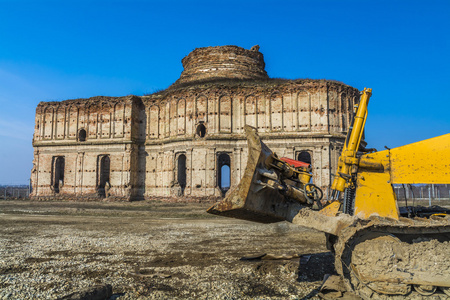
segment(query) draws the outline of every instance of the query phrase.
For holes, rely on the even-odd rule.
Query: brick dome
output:
[[[265,79],[269,78],[265,70],[265,64],[263,55],[259,50],[259,46],[254,46],[249,50],[235,46],[219,46],[213,47],[198,48],[182,59],[184,70],[179,78],[174,84],[174,86],[182,84],[193,83],[221,79]]]

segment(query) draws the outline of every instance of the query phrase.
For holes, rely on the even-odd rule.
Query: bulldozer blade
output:
[[[260,139],[255,128],[247,125],[244,127],[248,144],[248,158],[243,177],[237,186],[229,191],[223,200],[215,204],[206,211],[209,213],[229,217],[263,223],[272,223],[285,220],[291,221],[301,208],[305,208],[300,203],[286,198],[276,190],[261,184],[260,180],[263,173],[271,174],[271,171],[267,170],[265,163],[268,158],[272,155],[272,152]]]

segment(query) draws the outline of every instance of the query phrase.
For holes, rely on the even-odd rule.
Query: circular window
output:
[[[206,128],[204,124],[199,124],[197,127],[196,132],[198,136],[202,138],[205,137],[206,133]]]

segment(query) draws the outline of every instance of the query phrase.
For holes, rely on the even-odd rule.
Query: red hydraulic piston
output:
[[[310,164],[300,161],[284,157],[282,157],[279,159],[287,163],[293,167],[298,168],[300,167],[307,168],[311,165]]]

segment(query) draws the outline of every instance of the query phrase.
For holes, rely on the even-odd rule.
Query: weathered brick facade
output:
[[[223,166],[229,166],[231,186],[237,185],[242,175],[247,161],[247,147],[243,129],[245,123],[257,128],[264,142],[281,156],[306,160],[311,159],[315,183],[326,190],[336,166],[338,157],[351,119],[353,105],[360,99],[358,90],[339,82],[323,80],[292,80],[270,79],[265,72],[263,56],[256,47],[248,50],[234,46],[198,48],[182,60],[185,69],[178,80],[167,90],[146,96],[108,97],[98,97],[57,102],[42,102],[37,106],[33,144],[35,148],[32,175],[32,198],[72,198],[97,199],[101,197],[130,200],[157,196],[164,197],[182,196],[196,198],[215,196],[220,197],[227,190],[220,171]]]

